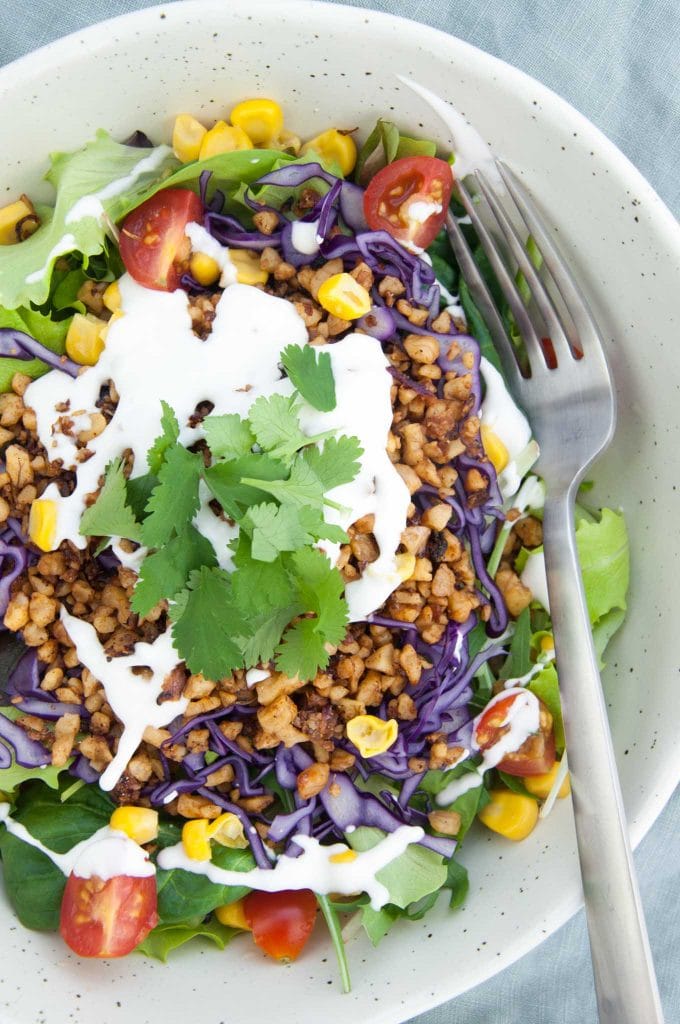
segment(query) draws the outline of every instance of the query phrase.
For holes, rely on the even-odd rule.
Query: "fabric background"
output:
[[[372,8],[413,18],[460,37],[521,68],[562,95],[610,137],[649,180],[675,214],[680,211],[680,3],[676,0],[475,0],[349,0],[355,6]],[[412,1024],[594,1024],[597,1020],[584,918],[582,912],[532,953],[485,984],[439,1008],[417,1018]],[[680,790],[670,803],[636,853],[636,862],[668,1024],[680,1024]],[[0,0],[0,65],[56,38],[107,17],[149,6],[144,0],[37,0],[19,6],[15,0]]]

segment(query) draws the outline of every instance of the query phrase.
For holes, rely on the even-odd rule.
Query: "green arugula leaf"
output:
[[[265,488],[247,485],[243,480],[257,474],[259,485],[262,481],[285,480],[289,473],[283,463],[264,455],[250,454],[229,462],[220,462],[205,469],[204,478],[211,492],[229,517],[239,520],[247,508],[269,500]]]
[[[440,889],[447,879],[447,868],[441,856],[418,844],[410,844],[404,852],[375,874],[377,880],[387,887],[391,904],[403,909],[427,895]],[[353,832],[346,835],[346,841],[356,852],[363,852],[372,848],[386,836],[381,829],[361,826]]]
[[[215,918],[211,918],[208,922],[195,925],[160,925],[155,927],[137,947],[135,951],[165,963],[170,952],[184,945],[194,939],[207,939],[216,945],[219,949],[223,949],[236,935],[241,934],[240,930],[223,925]]]
[[[186,586],[187,580],[192,571],[204,565],[210,567],[217,566],[217,561],[214,550],[209,540],[200,534],[192,524],[186,524],[177,535],[156,552],[146,557],[141,565],[139,575],[131,601],[131,608],[137,615],[144,616],[163,599],[171,599]]]
[[[253,559],[271,562],[283,551],[294,551],[310,543],[312,539],[302,526],[295,508],[289,505],[279,506],[272,503],[264,503],[250,508],[241,522],[241,527],[251,533],[251,553]]]
[[[405,916],[404,911],[390,903],[375,911],[369,904],[362,909],[361,922],[366,933],[373,946],[377,946],[399,919]]]
[[[469,878],[467,868],[451,856],[447,866],[447,877],[444,887],[451,890],[451,893],[449,905],[450,909],[456,909],[464,904],[469,891]]]
[[[269,480],[243,477],[242,483],[273,495],[280,503],[288,503],[296,507],[303,508],[309,506],[319,509],[324,505],[324,491],[321,482],[309,465],[301,458],[297,458],[292,465],[288,479],[280,480]]]
[[[304,450],[301,456],[320,481],[325,492],[333,488],[352,481],[356,476],[360,469],[359,459],[363,452],[357,437],[341,436],[327,439],[324,443],[322,449],[312,446]]]
[[[248,422],[236,414],[226,414],[215,416],[209,416],[204,420],[203,425],[208,445],[214,457],[232,459],[249,454],[255,442],[255,438]]]
[[[166,452],[178,443],[180,430],[178,421],[173,410],[165,401],[161,401],[162,410],[161,423],[162,433],[154,442],[147,455],[147,462],[151,474],[157,477],[165,459]]]
[[[23,783],[30,780],[37,780],[54,790],[59,789],[59,775],[66,770],[71,761],[70,759],[68,764],[61,768],[50,765],[36,768],[25,768],[13,762],[11,766],[0,770],[0,791],[6,794],[11,794]]]
[[[318,352],[310,345],[301,346],[290,344],[281,353],[281,361],[286,372],[295,387],[309,404],[321,411],[330,411],[336,407],[335,385],[330,356],[327,352]]]
[[[337,912],[328,896],[316,894],[316,898],[327,925],[338,961],[343,992],[348,994],[351,990],[351,981],[345,946],[342,936],[342,930]]]
[[[199,484],[203,463],[201,456],[190,452],[178,444],[165,450],[165,460],[158,473],[159,483],[154,489],[147,505],[148,514],[141,527],[142,542],[149,547],[161,547],[184,525],[192,520],[199,508]]]
[[[221,679],[243,665],[241,650],[234,638],[247,633],[247,624],[243,621],[240,609],[234,600],[230,576],[222,569],[204,566],[190,574],[187,588],[177,595],[176,602],[170,605],[173,637],[177,646],[192,673],[201,673],[210,679]]]
[[[117,457],[107,466],[104,484],[95,503],[83,512],[80,523],[79,532],[82,536],[121,537],[138,542],[142,540],[142,533],[131,509],[127,504],[127,484],[121,459]]]
[[[530,612],[528,607],[521,612],[516,621],[514,633],[512,637],[509,654],[499,674],[499,678],[504,680],[514,678],[520,678],[530,671],[532,667],[530,656],[531,634]]]

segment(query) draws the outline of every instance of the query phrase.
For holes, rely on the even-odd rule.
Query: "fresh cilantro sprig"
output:
[[[295,387],[311,406],[321,411],[330,411],[336,407],[336,392],[330,356],[327,352],[319,352],[311,345],[301,346],[290,344],[281,352],[281,362],[289,378]]]
[[[342,576],[316,544],[323,542],[347,542],[345,530],[324,519],[325,508],[341,508],[327,496],[332,489],[355,479],[362,450],[357,439],[328,431],[311,437],[303,432],[300,420],[303,397],[318,408],[335,406],[335,394],[330,362],[290,345],[282,355],[283,364],[298,389],[291,396],[275,395],[257,398],[245,419],[233,414],[206,417],[203,427],[209,451],[205,459],[182,446],[178,419],[168,404],[162,403],[161,433],[147,454],[148,474],[126,481],[120,459],[110,465],[98,501],[82,516],[81,531],[87,535],[127,537],[148,547],[131,602],[133,612],[144,617],[162,600],[167,600],[175,645],[191,672],[221,679],[237,669],[271,661],[286,674],[308,680],[329,663],[329,650],[344,639],[349,618]],[[206,486],[225,517],[239,528],[224,559],[199,528],[200,489]],[[218,565],[229,560],[234,568],[229,572]]]

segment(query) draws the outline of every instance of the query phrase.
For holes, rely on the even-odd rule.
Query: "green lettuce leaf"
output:
[[[26,333],[57,354],[63,354],[65,347],[65,339],[72,317],[55,322],[48,316],[30,308],[7,309],[0,307],[0,328],[12,328]],[[1,357],[0,362],[0,392],[10,391],[12,377],[18,372],[35,379],[49,370],[48,364],[39,359],[22,360],[10,357]],[[6,247],[1,247],[0,252],[0,267],[2,264],[2,255]]]
[[[626,596],[629,584],[629,545],[625,521],[622,514],[605,507],[598,522],[581,519],[576,528],[576,541],[590,619],[593,626],[613,609],[626,610]]]
[[[67,215],[79,199],[91,195],[128,176],[139,163],[153,152],[119,144],[103,131],[99,131],[96,138],[74,153],[53,154],[46,177],[56,190],[55,209],[46,217],[38,230],[21,244],[0,248],[0,305],[12,309],[32,303],[41,304],[48,298],[52,267],[59,256],[78,250],[86,257],[102,252],[105,245],[105,228],[97,217],[85,216],[67,224]],[[118,221],[134,208],[149,190],[150,182],[161,183],[169,170],[178,163],[168,147],[167,152],[151,171],[140,174],[120,193],[101,200],[112,222]],[[26,280],[37,274],[36,280]]]
[[[214,918],[205,923],[200,923],[196,925],[157,925],[136,948],[136,951],[165,963],[169,953],[196,938],[207,939],[223,950],[235,935],[240,934],[240,930],[223,925]]]

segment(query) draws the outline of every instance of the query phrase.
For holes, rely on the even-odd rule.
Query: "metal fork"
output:
[[[477,201],[460,180],[459,194],[501,287],[524,342],[531,376],[524,376],[497,309],[455,217],[449,212],[446,230],[464,278],[490,330],[503,365],[510,390],[529,418],[541,452],[537,469],[547,485],[543,524],[545,561],[571,777],[573,805],[600,1024],[662,1024],[663,1016],[639,894],[606,712],[577,555],[573,522],[575,494],[587,468],[612,440],[616,418],[614,392],[598,329],[583,297],[521,185],[505,165],[495,162],[508,194],[504,195],[481,170],[468,178],[476,183]],[[536,244],[564,306],[552,299],[514,224],[518,213]],[[500,252],[493,234],[500,235],[531,292],[532,303],[525,305],[514,276]],[[552,343],[552,351],[542,341],[541,319]],[[512,219],[505,208],[515,201]]]

